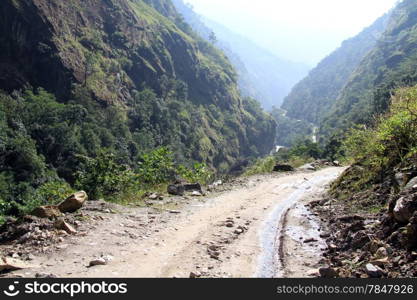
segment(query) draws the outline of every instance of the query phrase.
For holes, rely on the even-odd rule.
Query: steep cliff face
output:
[[[65,94],[62,89],[68,92],[72,81],[83,83],[86,79],[85,69],[88,68],[91,53],[97,53],[103,64],[120,66],[123,70],[103,70],[104,66],[100,66],[107,78],[93,78],[94,91],[99,99],[110,101],[125,96],[113,90],[111,86],[117,84],[117,71],[127,73],[131,80],[122,80],[121,87],[140,86],[144,83],[156,90],[160,90],[160,85],[158,81],[163,74],[189,82],[190,95],[196,100],[212,101],[220,105],[229,106],[237,103],[236,95],[229,96],[227,101],[219,101],[219,97],[233,84],[234,72],[226,60],[224,67],[218,63],[218,74],[207,68],[205,61],[209,58],[201,52],[196,42],[150,6],[141,1],[97,1],[91,0],[85,1],[23,0],[21,1],[7,1],[1,8],[2,18],[1,22],[2,36],[6,41],[1,44],[2,55],[1,60],[13,70],[20,81],[42,86],[58,94]],[[146,1],[171,18],[175,17],[175,10],[169,1]],[[19,83],[9,84],[4,79],[0,87],[7,90],[17,87]],[[121,65],[120,60],[130,60],[132,64]]]
[[[32,84],[36,86],[42,86],[57,93],[62,96],[69,93],[73,76],[72,72],[67,67],[59,55],[59,50],[57,46],[53,41],[54,34],[54,29],[46,19],[41,11],[42,8],[37,1],[2,1],[0,8],[0,88],[9,92],[22,87],[28,84]]]
[[[211,165],[226,170],[240,158],[265,154],[273,147],[274,121],[259,108],[248,111],[252,104],[242,99],[238,91],[236,73],[224,54],[194,33],[176,11],[170,0],[4,0],[0,8],[0,89],[9,92],[27,87],[42,87],[55,95],[62,102],[66,102],[72,98],[77,87],[82,87],[90,92],[94,100],[105,106],[113,105],[124,111],[132,133],[147,131],[153,142],[148,144],[153,146],[170,145],[185,158],[205,161]],[[142,106],[137,93],[149,88],[155,92],[159,108],[146,117],[146,123],[129,117]],[[170,113],[168,121],[160,119],[165,111]],[[154,102],[143,104],[143,112]]]

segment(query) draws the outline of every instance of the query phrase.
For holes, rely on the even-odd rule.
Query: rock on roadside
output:
[[[185,189],[183,185],[181,184],[172,184],[168,186],[167,189],[168,194],[176,196],[183,196],[185,192]]]
[[[8,257],[2,257],[0,260],[0,272],[5,271],[11,271],[29,268],[33,267],[20,260],[14,258]]]
[[[63,213],[71,213],[76,211],[82,207],[87,199],[88,199],[87,193],[83,191],[82,191],[75,193],[58,205],[59,210]]]
[[[54,206],[50,205],[52,206],[41,206],[34,209],[31,213],[31,215],[41,218],[56,218],[62,216],[62,214],[58,206]]]
[[[72,226],[62,219],[58,219],[60,220],[55,221],[54,225],[56,229],[63,230],[69,234],[76,234],[77,232],[77,230],[72,227]]]

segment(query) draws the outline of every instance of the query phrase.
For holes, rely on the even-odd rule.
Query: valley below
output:
[[[149,207],[143,208],[124,207],[100,201],[89,201],[81,210],[66,218],[76,229],[76,233],[69,235],[46,230],[46,226],[33,223],[32,236],[27,239],[0,246],[1,251],[28,263],[24,269],[2,275],[9,277],[175,277],[241,278],[246,277],[302,277],[315,276],[319,267],[323,267],[322,253],[326,248],[326,242],[319,237],[322,229],[319,218],[309,211],[306,205],[310,202],[321,198],[329,183],[340,175],[344,168],[330,167],[315,172],[303,171],[282,174],[258,175],[241,179],[236,179],[204,197],[174,197],[154,201]]]

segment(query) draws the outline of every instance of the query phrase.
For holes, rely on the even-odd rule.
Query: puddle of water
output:
[[[280,277],[281,268],[278,250],[279,248],[279,234],[282,230],[281,226],[283,217],[285,212],[304,197],[307,193],[317,188],[322,188],[327,183],[333,180],[337,177],[337,173],[331,175],[317,176],[312,179],[313,180],[300,182],[300,184],[294,184],[293,187],[297,189],[289,195],[285,200],[281,200],[279,204],[274,209],[263,224],[261,228],[260,237],[260,241],[262,249],[262,252],[258,260],[258,269],[255,275],[258,278],[269,278]],[[301,234],[304,238],[308,233],[302,232],[293,233],[297,235]],[[316,223],[312,228],[319,225]]]
[[[313,216],[306,206],[301,204],[297,204],[292,211],[292,216],[305,221],[304,226],[288,226],[285,231],[288,236],[295,241],[299,242],[303,242],[304,240],[313,238],[318,241],[312,243],[303,243],[302,247],[304,251],[316,253],[317,249],[321,249],[327,246],[325,240],[320,237],[320,221],[317,217]]]

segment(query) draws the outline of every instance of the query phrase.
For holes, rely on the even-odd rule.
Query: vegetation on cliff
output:
[[[143,191],[148,186],[164,183],[178,175],[203,180],[212,171],[226,173],[240,160],[267,154],[273,147],[276,126],[274,120],[262,110],[256,100],[243,97],[238,93],[236,72],[224,54],[214,46],[198,36],[177,12],[170,0],[109,0],[103,1],[6,0],[0,7],[0,89],[0,125],[2,129],[0,135],[0,184],[3,192],[1,200],[3,213],[16,215],[29,210],[35,203],[49,204],[50,194],[62,196],[74,188],[88,190],[92,197],[121,198],[132,191]],[[164,163],[155,165],[152,161],[159,159]]]
[[[403,88],[396,91],[396,95],[392,99],[392,104],[389,112],[379,116],[374,127],[361,126],[350,131],[344,143],[346,153],[351,160],[352,166],[334,185],[333,194],[343,199],[350,198],[359,199],[363,204],[383,208],[388,204],[388,200],[392,193],[397,193],[402,185],[405,185],[415,172],[417,164],[417,87]],[[409,173],[408,178],[398,174]]]

